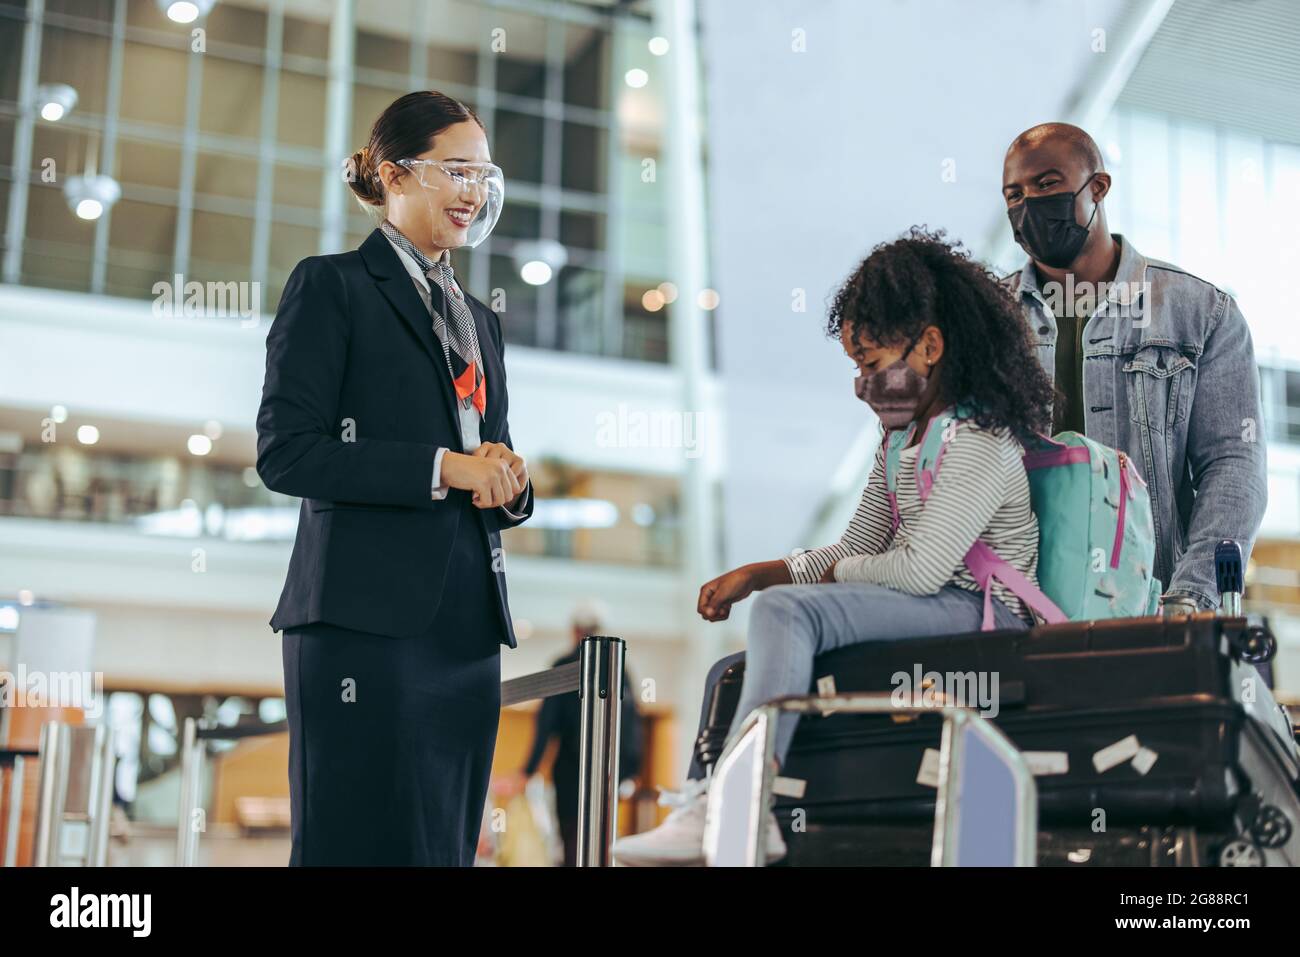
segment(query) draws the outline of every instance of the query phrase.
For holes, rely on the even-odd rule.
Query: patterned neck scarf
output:
[[[486,386],[475,322],[455,277],[446,253],[437,261],[431,259],[388,221],[384,220],[379,227],[385,236],[417,262],[424,274],[440,288],[451,319],[450,323],[430,301],[435,334],[441,342],[458,401],[467,409],[472,404],[483,417],[486,413]]]

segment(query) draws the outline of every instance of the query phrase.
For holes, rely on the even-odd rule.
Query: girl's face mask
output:
[[[867,375],[860,374],[854,379],[855,393],[860,400],[868,404],[877,415],[885,429],[903,428],[915,418],[919,402],[927,387],[930,377],[916,372],[905,360],[915,346],[914,341],[900,359]]]

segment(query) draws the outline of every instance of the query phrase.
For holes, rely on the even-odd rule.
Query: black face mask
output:
[[[1093,180],[1095,172],[1078,191],[1067,191],[1027,198],[1007,211],[1015,240],[1035,261],[1054,268],[1066,268],[1077,258],[1085,243],[1097,208],[1096,203],[1087,225],[1081,227],[1077,222],[1074,211],[1075,199]]]

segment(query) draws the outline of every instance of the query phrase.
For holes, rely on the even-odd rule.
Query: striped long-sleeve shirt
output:
[[[884,442],[877,451],[874,466],[850,525],[838,542],[784,559],[795,583],[815,583],[833,563],[836,581],[874,583],[915,595],[930,595],[949,583],[978,593],[979,587],[962,560],[977,537],[1037,585],[1038,523],[1032,511],[1022,448],[1007,429],[985,430],[968,421],[960,421],[949,441],[928,498],[922,503],[916,485],[915,464],[918,445],[904,451],[900,458],[896,495],[901,520],[896,533],[891,533],[891,513],[884,480]],[[1034,621],[1031,611],[1009,590],[995,580],[991,592],[1026,621]]]

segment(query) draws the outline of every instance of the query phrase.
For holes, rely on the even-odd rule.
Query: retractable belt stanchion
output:
[[[610,866],[613,841],[617,831],[618,774],[621,710],[625,645],[621,639],[607,636],[590,636],[584,639],[581,648],[581,684],[579,689],[581,708],[579,806],[577,859],[580,866]]]
[[[42,727],[40,745],[40,769],[36,834],[33,858],[35,866],[106,866],[115,756],[110,729],[105,726],[75,726],[60,722],[48,722]]]
[[[17,851],[19,840],[24,790],[25,757],[21,755],[13,755],[9,782],[8,799],[9,814],[5,830],[6,840],[0,866],[13,867],[17,865]]]
[[[202,727],[195,718],[187,718],[184,724],[181,752],[180,776],[180,799],[178,812],[176,866],[196,866],[199,834],[206,828],[202,812],[201,792],[206,751],[205,740],[232,741],[287,732],[287,721],[211,727]]]
[[[198,737],[198,722],[192,717],[185,719],[183,731],[180,772],[180,798],[177,827],[177,866],[190,867],[196,865],[198,834],[201,828],[201,822],[195,818],[195,811],[199,808],[201,775],[204,755],[204,748]]]

